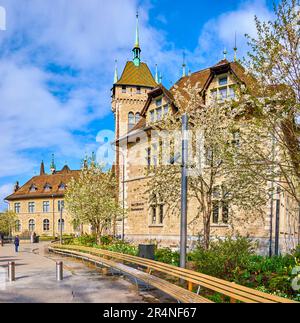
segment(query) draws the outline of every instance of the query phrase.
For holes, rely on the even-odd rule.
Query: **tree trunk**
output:
[[[203,217],[203,221],[204,237],[203,246],[205,250],[208,250],[210,245],[210,214],[207,213],[209,212],[204,212]]]

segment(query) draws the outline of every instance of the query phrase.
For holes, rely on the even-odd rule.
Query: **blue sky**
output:
[[[57,167],[61,168],[66,162],[74,169],[79,168],[83,156],[98,150],[97,134],[102,130],[114,130],[114,122],[110,107],[110,92],[113,78],[114,60],[118,58],[118,67],[120,73],[126,61],[131,59],[131,51],[134,42],[135,12],[139,7],[142,57],[153,71],[156,63],[163,75],[164,86],[170,87],[181,75],[182,52],[186,51],[188,67],[193,71],[212,65],[223,57],[222,52],[225,46],[231,59],[235,31],[237,35],[240,58],[246,53],[247,49],[244,33],[255,35],[254,14],[265,20],[272,18],[272,1],[257,0],[251,1],[188,0],[184,1],[158,0],[115,0],[111,1],[101,0],[0,0],[0,5],[6,9],[7,17],[6,31],[0,31],[0,193],[0,199],[11,193],[13,185],[17,180],[22,184],[39,171],[40,163],[43,159],[48,170],[52,153],[55,153]],[[0,209],[5,206],[0,201]]]

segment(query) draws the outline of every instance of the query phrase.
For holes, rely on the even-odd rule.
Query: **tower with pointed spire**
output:
[[[41,177],[43,175],[45,175],[45,168],[44,163],[42,160],[40,167],[40,173]]]
[[[182,72],[182,77],[186,77],[186,65],[187,67],[186,62],[186,56],[184,51],[183,53],[183,57]]]
[[[52,175],[56,173],[56,167],[55,163],[54,154],[52,154],[52,158],[50,166],[50,170]]]

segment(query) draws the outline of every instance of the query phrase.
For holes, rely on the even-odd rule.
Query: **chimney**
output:
[[[43,160],[41,163],[40,170],[40,176],[45,175],[45,168]]]
[[[18,180],[14,186],[14,192],[17,192],[19,190],[20,186],[19,187],[19,183]]]

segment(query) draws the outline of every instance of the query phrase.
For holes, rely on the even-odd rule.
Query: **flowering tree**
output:
[[[71,214],[75,223],[79,223],[88,224],[92,226],[98,238],[103,234],[105,228],[113,227],[114,230],[115,221],[122,211],[120,208],[116,198],[116,191],[117,187],[115,177],[111,170],[106,172],[100,167],[93,162],[86,163],[82,169],[78,178],[73,178],[68,185],[66,196],[66,208]]]
[[[160,143],[159,162],[149,169],[150,178],[147,189],[151,199],[158,198],[168,207],[168,212],[173,214],[180,209],[181,175],[181,158],[179,154],[181,147],[181,141],[175,141],[182,136],[177,132],[181,127],[181,115],[185,112],[189,114],[189,157],[188,166],[189,170],[188,181],[188,200],[195,202],[197,212],[188,225],[192,225],[200,218],[203,224],[202,234],[204,247],[209,248],[211,229],[211,221],[215,200],[223,204],[222,222],[234,224],[234,218],[229,216],[229,205],[237,205],[246,210],[256,210],[256,216],[262,215],[262,209],[265,205],[267,197],[267,184],[264,178],[252,177],[245,173],[231,174],[232,164],[226,164],[229,159],[229,151],[234,150],[238,143],[236,137],[236,116],[226,104],[221,105],[214,103],[204,105],[199,94],[200,90],[198,85],[192,85],[188,80],[183,88],[176,88],[174,93],[176,106],[179,111],[158,124],[152,125],[155,130],[154,135],[158,134]],[[244,224],[251,218],[244,217]],[[166,133],[169,134],[166,141]]]
[[[251,50],[248,54],[248,59],[244,61],[248,68],[248,73],[255,77],[255,82],[248,84],[247,90],[241,93],[240,99],[236,106],[236,113],[246,118],[250,113],[256,118],[251,120],[251,129],[248,133],[244,133],[242,140],[248,143],[249,149],[241,149],[238,154],[234,152],[240,163],[244,165],[244,170],[255,176],[263,176],[266,180],[287,191],[300,203],[300,157],[299,134],[300,90],[300,12],[299,1],[293,0],[282,0],[280,4],[275,7],[275,17],[273,21],[261,22],[256,18],[257,35],[255,39],[248,36],[249,43]],[[270,145],[266,146],[261,144],[260,136],[268,136]],[[263,167],[265,172],[260,172]],[[257,165],[260,165],[256,170]]]

